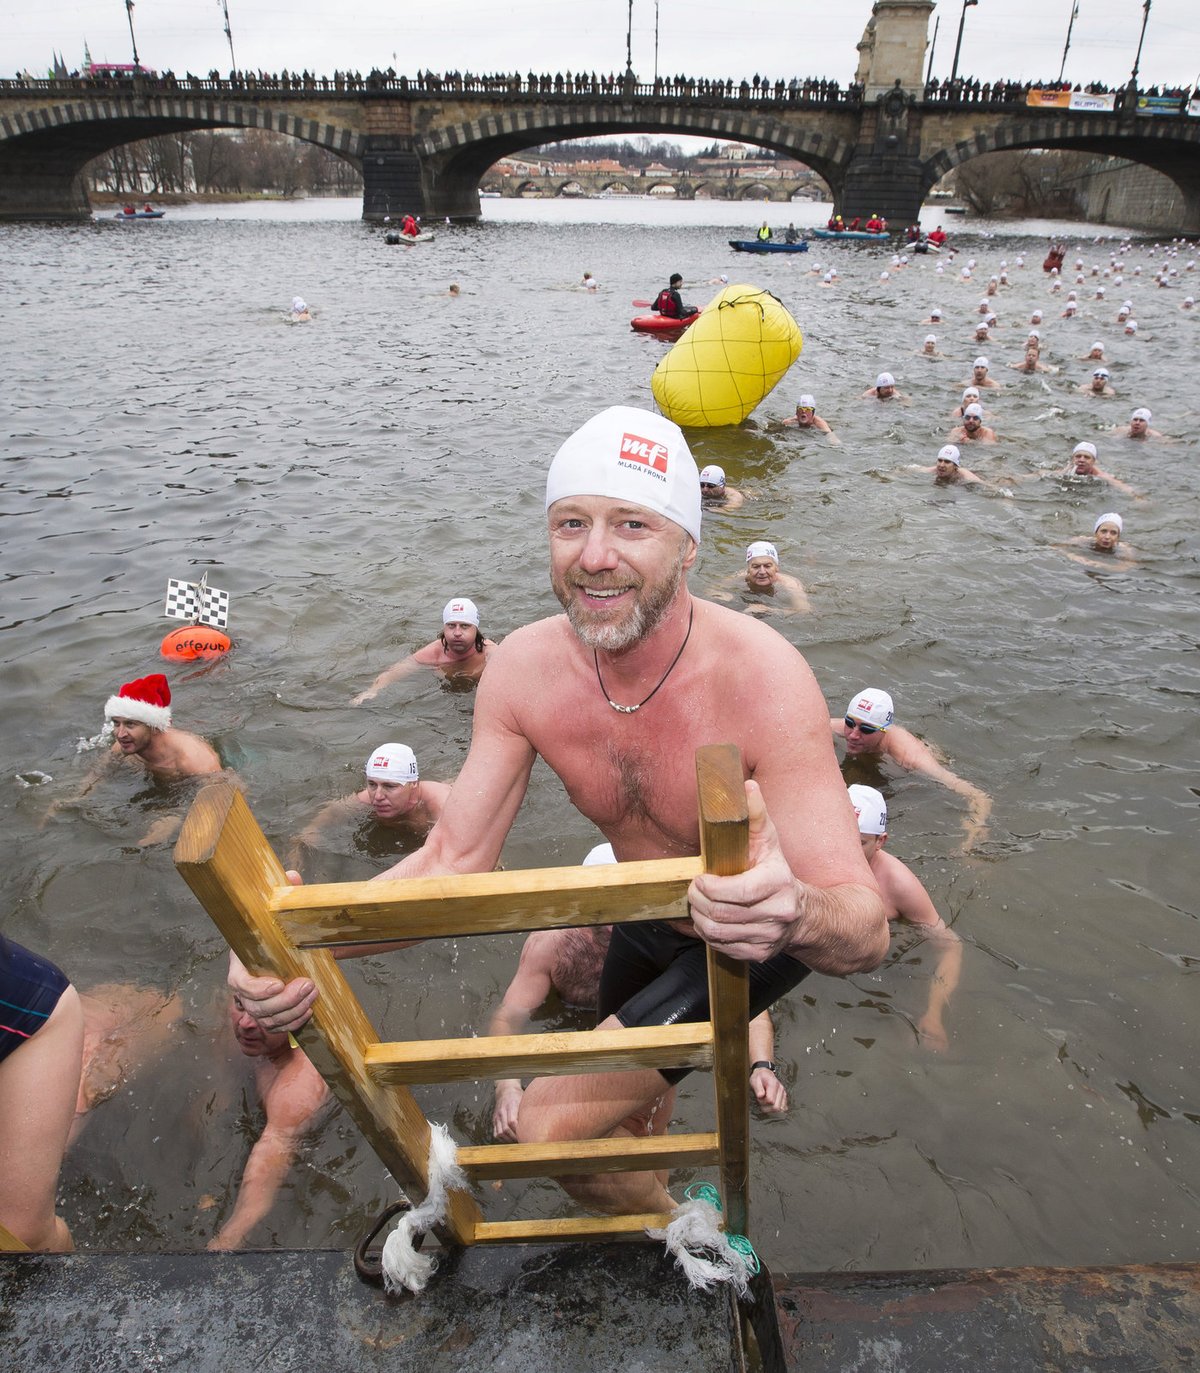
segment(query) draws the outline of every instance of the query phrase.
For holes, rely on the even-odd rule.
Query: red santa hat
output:
[[[122,685],[118,694],[109,697],[105,706],[105,715],[108,720],[116,718],[129,719],[144,723],[157,730],[165,730],[171,726],[170,691],[166,677],[162,674],[155,673]]]

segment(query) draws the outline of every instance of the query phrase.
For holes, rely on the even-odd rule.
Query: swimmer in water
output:
[[[1123,517],[1117,512],[1108,512],[1101,515],[1095,520],[1093,534],[1076,536],[1066,543],[1057,545],[1072,560],[1087,566],[1119,571],[1125,571],[1136,565],[1137,559],[1133,549],[1120,547],[1123,531]],[[1075,552],[1075,548],[1085,548],[1087,553]]]
[[[590,291],[596,291],[598,288],[598,282],[590,271],[584,271],[581,284],[584,289]]]
[[[934,475],[934,485],[979,484],[986,486],[992,485],[972,471],[962,467],[960,450],[953,444],[946,444],[939,451],[934,465],[907,464],[910,470]]]
[[[1158,439],[1164,438],[1162,432],[1150,427],[1152,413],[1148,408],[1140,407],[1132,412],[1128,426],[1125,430],[1123,436],[1135,440]]]
[[[459,297],[461,293],[460,286],[456,283],[450,283],[447,294],[451,297]]]
[[[928,1003],[915,1025],[918,1039],[922,1046],[935,1052],[945,1052],[949,1046],[944,1024],[944,1012],[959,982],[963,950],[960,937],[943,922],[923,884],[904,863],[883,850],[888,838],[886,800],[877,788],[853,783],[847,790],[856,816],[864,854],[883,896],[889,922],[901,921],[918,928],[935,953]]]
[[[926,325],[940,326],[943,318],[943,312],[941,308],[933,306],[928,317],[919,323]]]
[[[289,320],[293,323],[308,322],[312,318],[309,308],[303,298],[297,296],[293,298]]]
[[[211,1251],[227,1251],[243,1247],[252,1230],[269,1214],[306,1133],[317,1125],[333,1099],[323,1078],[289,1034],[263,1031],[233,996],[228,1010],[233,1032],[242,1054],[252,1060],[256,1090],[267,1120],[246,1161],[233,1210],[206,1247]]]
[[[299,870],[302,850],[319,848],[324,831],[339,820],[362,821],[369,814],[382,827],[422,840],[439,818],[450,792],[450,784],[420,778],[417,760],[412,750],[403,744],[390,742],[381,745],[372,752],[364,766],[366,784],[363,790],[330,802],[322,808],[293,844],[288,857],[288,868]]]
[[[1026,341],[1023,360],[1019,363],[1008,363],[1009,368],[1028,374],[1041,373],[1055,373],[1059,370],[1041,362],[1040,355],[1040,335],[1034,330]]]
[[[1105,347],[1102,341],[1096,341],[1092,345],[1088,353],[1079,359],[1083,361],[1096,361],[1103,362],[1105,357]]]
[[[704,509],[722,509],[733,510],[741,507],[744,502],[744,494],[736,488],[727,485],[725,473],[719,465],[706,465],[700,472],[699,476],[702,505]]]
[[[826,420],[818,415],[816,410],[815,399],[811,394],[802,394],[797,403],[794,416],[788,417],[779,423],[783,426],[816,431],[826,435],[829,443],[833,446],[840,446],[840,441]]]
[[[1091,382],[1077,385],[1076,392],[1107,398],[1115,397],[1116,393],[1109,383],[1110,373],[1106,367],[1099,367],[1093,370]]]
[[[926,336],[920,349],[915,351],[915,355],[935,359],[942,359],[946,355],[937,349],[937,337],[933,333]]]
[[[439,638],[394,664],[379,675],[370,686],[352,699],[351,704],[358,705],[374,698],[385,687],[426,667],[434,669],[449,678],[478,680],[484,669],[488,656],[497,645],[484,637],[479,629],[480,613],[474,602],[463,596],[448,601],[443,611],[443,627]]]
[[[862,393],[862,398],[872,398],[882,401],[896,400],[904,404],[909,404],[909,397],[898,391],[893,375],[888,372],[881,372],[877,377],[875,385],[868,388]]]
[[[1061,475],[1077,477],[1087,477],[1097,479],[1130,496],[1137,496],[1135,490],[1127,484],[1107,472],[1100,469],[1097,464],[1097,450],[1095,445],[1087,441],[1083,441],[1075,445],[1071,458]]]
[[[981,393],[978,387],[970,386],[964,389],[960,403],[952,412],[951,417],[961,420],[964,414],[965,408],[972,403],[981,403]],[[984,418],[988,417],[984,411]]]
[[[79,996],[67,977],[52,963],[0,934],[0,1085],[0,1249],[22,1248],[50,1252],[71,1252],[74,1247],[68,1225],[56,1212],[56,1195],[62,1159],[65,1152],[79,1088],[83,1040],[83,1019]]]
[[[951,444],[970,442],[993,443],[998,439],[995,430],[985,425],[983,421],[983,407],[977,402],[964,406],[962,424],[951,432],[949,439]]]
[[[981,355],[976,357],[972,365],[972,377],[959,384],[970,385],[980,389],[1002,389],[1001,384],[997,382],[989,375],[990,366],[988,357]]]
[[[894,703],[889,693],[880,689],[870,688],[858,692],[851,700],[842,718],[831,718],[830,725],[835,737],[845,741],[847,763],[853,758],[888,759],[904,770],[922,772],[968,800],[968,815],[963,822],[964,833],[963,852],[987,837],[986,823],[992,807],[992,800],[985,792],[951,772],[928,745],[904,728],[894,725]]]
[[[746,551],[746,566],[743,574],[735,574],[726,580],[726,584],[738,586],[744,595],[752,597],[745,609],[745,614],[766,615],[775,607],[785,613],[811,613],[811,606],[802,583],[796,578],[780,570],[778,553],[774,544],[766,541],[757,541],[750,544]],[[728,601],[734,599],[729,592],[717,590],[712,593],[715,600]]]
[[[173,783],[198,777],[203,785],[219,776],[237,781],[235,774],[225,769],[212,746],[198,735],[173,727],[170,689],[165,675],[157,673],[123,684],[117,694],[110,697],[105,706],[106,729],[111,728],[114,741],[105,760],[91,772],[75,796],[54,803],[48,811],[43,824],[60,810],[81,800],[116,767],[131,765],[159,783]],[[172,839],[182,823],[182,814],[158,816],[137,846],[145,847]]]

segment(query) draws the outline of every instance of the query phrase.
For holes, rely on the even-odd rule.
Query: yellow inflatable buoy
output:
[[[712,427],[741,423],[779,382],[802,351],[802,332],[787,309],[770,293],[752,285],[740,284],[725,287],[661,360],[652,377],[652,393],[664,415],[679,426]]]

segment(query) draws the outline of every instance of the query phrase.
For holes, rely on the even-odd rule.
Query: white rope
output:
[[[721,1213],[708,1202],[698,1198],[682,1203],[664,1230],[648,1229],[646,1233],[653,1239],[662,1240],[695,1290],[706,1291],[718,1283],[727,1282],[733,1285],[740,1297],[746,1294],[750,1277],[745,1259],[731,1244],[720,1228]]]
[[[449,1189],[465,1189],[468,1185],[467,1178],[457,1162],[457,1149],[445,1126],[432,1124],[428,1163],[428,1191],[423,1203],[403,1214],[382,1248],[381,1265],[386,1291],[392,1295],[403,1289],[416,1293],[424,1289],[437,1266],[436,1259],[418,1252],[414,1244],[413,1235],[427,1232],[445,1219]]]

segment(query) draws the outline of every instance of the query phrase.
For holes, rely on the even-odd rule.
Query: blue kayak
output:
[[[759,240],[729,240],[730,246],[737,251],[752,253],[800,253],[808,251],[808,243],[804,241],[789,243],[783,241]]]

